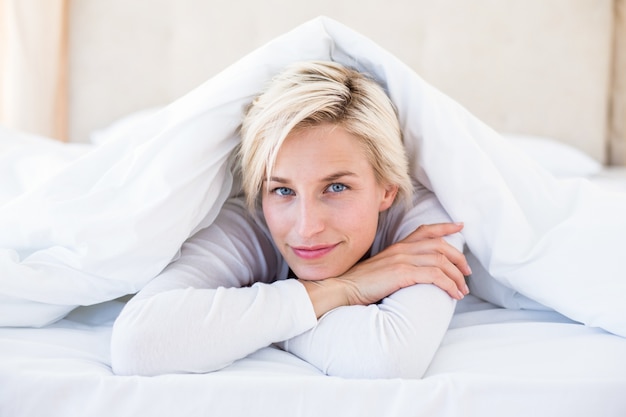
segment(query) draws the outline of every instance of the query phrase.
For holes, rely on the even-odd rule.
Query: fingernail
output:
[[[458,291],[458,294],[459,300],[464,298],[464,294],[460,291]]]
[[[468,286],[466,285],[465,284],[464,289],[465,295],[469,294],[470,291]]]

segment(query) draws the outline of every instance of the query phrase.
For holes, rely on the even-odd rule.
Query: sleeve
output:
[[[282,348],[307,361],[329,375],[356,378],[422,378],[433,358],[449,325],[456,303],[446,292],[433,285],[419,284],[397,291],[376,305],[339,307],[322,316],[314,328],[281,343]],[[381,225],[382,233],[374,244],[376,252],[405,237],[421,224],[452,221],[432,192],[417,186],[412,209],[404,213],[398,211],[389,213]],[[463,246],[463,237],[459,235],[450,237],[448,241],[460,251]]]
[[[111,345],[112,366],[114,373],[124,375],[152,375],[183,372],[197,373],[217,370],[259,349],[277,341],[292,337],[312,328],[318,322],[305,288],[295,280],[274,281],[281,262],[266,233],[251,219],[240,201],[229,200],[214,223],[185,242],[177,259],[129,301],[114,324]]]

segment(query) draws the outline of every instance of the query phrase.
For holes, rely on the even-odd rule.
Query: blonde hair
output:
[[[280,148],[285,139],[293,130],[329,123],[341,126],[349,133],[360,139],[367,158],[373,168],[377,181],[381,184],[398,185],[398,194],[395,201],[403,200],[410,205],[413,187],[408,171],[408,162],[402,141],[402,136],[395,108],[381,86],[361,73],[332,62],[311,61],[293,64],[272,80],[268,87],[249,106],[241,126],[242,141],[238,157],[242,178],[242,184],[248,208],[255,208],[264,180],[270,177]]]

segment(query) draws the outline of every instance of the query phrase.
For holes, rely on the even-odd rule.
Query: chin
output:
[[[309,281],[320,281],[331,277],[333,275],[325,274],[311,274],[303,273],[299,274],[294,272],[297,278],[302,280]]]
[[[320,281],[326,279],[340,276],[344,274],[348,269],[334,269],[332,270],[324,268],[292,268],[292,270],[298,279],[310,281]]]

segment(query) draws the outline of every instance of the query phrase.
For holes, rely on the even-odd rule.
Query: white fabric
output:
[[[553,139],[539,136],[515,134],[503,134],[502,136],[525,153],[542,167],[558,177],[587,177],[599,173],[602,169],[602,165],[597,161],[583,152],[571,146]]]
[[[451,326],[424,379],[349,379],[326,376],[309,364],[279,349],[267,347],[218,372],[197,375],[172,374],[149,378],[116,376],[111,373],[109,349],[112,324],[123,304],[115,301],[75,310],[64,319],[42,329],[0,327],[0,415],[15,417],[45,416],[50,417],[134,417],[140,415],[155,417],[187,416],[272,417],[314,416],[515,417],[590,417],[624,417],[626,409],[626,360],[626,339],[573,323],[555,312],[498,309],[470,295],[458,303]]]
[[[214,219],[229,192],[231,180],[226,169],[226,159],[238,140],[236,130],[244,107],[265,82],[290,62],[311,59],[331,59],[373,74],[386,87],[399,112],[414,177],[434,191],[452,219],[465,222],[464,235],[470,249],[495,279],[531,298],[578,321],[626,336],[626,289],[622,261],[624,249],[626,195],[597,188],[583,180],[557,180],[520,154],[495,132],[425,82],[400,61],[364,37],[329,19],[321,18],[307,23],[262,47],[146,121],[82,157],[34,191],[28,192],[0,207],[0,302],[0,325],[40,325],[56,320],[77,305],[95,303],[138,290],[163,269],[189,235]]]
[[[26,191],[36,188],[63,169],[70,163],[90,150],[92,146],[88,144],[69,144],[32,134],[12,130],[0,125],[0,206],[10,201]]]

